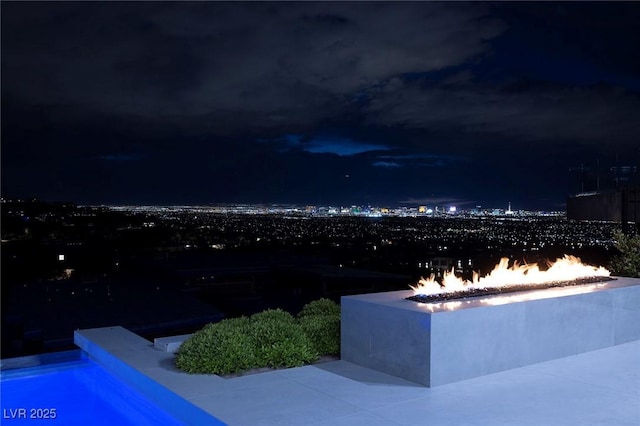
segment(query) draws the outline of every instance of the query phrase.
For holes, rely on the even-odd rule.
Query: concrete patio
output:
[[[227,379],[213,375],[190,375],[179,371],[173,365],[173,354],[155,349],[152,343],[119,326],[76,331],[75,343],[90,354],[98,348],[228,425],[350,425],[558,425],[640,425],[640,341],[633,342],[436,387],[429,388],[341,360],[310,366],[275,371]]]

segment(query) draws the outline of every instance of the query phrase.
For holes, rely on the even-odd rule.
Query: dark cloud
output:
[[[391,149],[387,146],[375,144],[343,137],[327,136],[318,136],[309,138],[305,138],[300,135],[291,134],[270,140],[260,139],[259,142],[270,142],[286,146],[282,150],[296,149],[315,154],[334,154],[340,156],[351,156],[371,152],[375,152],[386,151]]]
[[[40,104],[70,104],[103,113],[182,119],[195,116],[204,120],[229,119],[237,126],[272,126],[306,124],[341,113],[348,107],[347,100],[355,91],[377,84],[399,74],[430,71],[457,65],[487,51],[487,40],[499,34],[503,27],[500,23],[485,19],[482,7],[435,4],[297,3],[122,3],[23,3],[6,5],[3,32],[10,41],[3,53],[11,58],[6,63],[7,86],[3,93]],[[25,25],[33,32],[16,40],[14,34],[25,33]]]
[[[376,156],[380,161],[373,165],[380,166],[392,165],[391,167],[409,166],[424,167],[444,167],[456,164],[466,163],[470,160],[464,156],[444,155],[424,153],[418,154],[383,155]]]
[[[389,168],[398,168],[403,166],[400,163],[391,161],[376,161],[372,163],[372,166],[376,167]]]
[[[569,168],[597,158],[609,167],[616,158],[635,162],[640,128],[640,61],[635,44],[640,7],[635,3],[282,2],[2,2],[2,193],[93,202],[214,202],[219,201],[389,203],[435,200],[503,202],[506,197],[519,197],[522,204],[558,204],[570,190],[565,185]]]
[[[141,155],[131,154],[106,154],[108,155],[103,155],[96,157],[97,159],[107,161],[135,161],[140,160],[144,158],[145,157]]]
[[[547,142],[562,142],[578,140],[598,144],[611,139],[611,129],[616,129],[615,140],[627,145],[636,144],[640,128],[640,96],[623,90],[609,87],[563,87],[535,84],[492,86],[466,85],[457,86],[422,87],[419,81],[405,84],[392,83],[393,88],[384,88],[372,94],[370,103],[367,107],[371,122],[392,126],[396,125],[457,133],[456,132],[512,139],[514,143]]]

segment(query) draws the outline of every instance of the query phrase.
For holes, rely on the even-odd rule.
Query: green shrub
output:
[[[612,272],[616,275],[634,277],[640,277],[640,234],[633,236],[628,236],[619,231],[614,233],[615,245],[619,252],[612,260],[611,265]]]
[[[277,310],[268,310],[251,316],[251,328],[250,332],[254,343],[259,365],[271,367],[289,367],[300,366],[314,361],[319,357],[313,344],[299,325],[290,314],[279,309]]]
[[[335,315],[309,315],[300,317],[298,321],[304,332],[309,338],[317,352],[322,355],[337,355],[340,351],[340,316]]]
[[[182,370],[190,373],[211,374],[226,374],[233,373],[256,367],[258,363],[255,345],[249,331],[250,321],[245,317],[240,318],[226,319],[218,323],[208,325],[194,334],[182,344],[176,356],[176,366]]]
[[[305,333],[313,343],[316,350],[322,355],[337,355],[340,351],[340,306],[328,298],[323,298],[306,304],[298,315],[298,321]]]
[[[216,324],[209,324],[194,334],[183,343],[176,356],[176,367],[189,373],[212,374],[231,374],[258,367],[294,367],[310,363],[318,359],[319,354],[339,354],[340,336],[340,307],[329,299],[320,299],[305,306],[297,320],[289,313],[279,309],[268,310],[255,314],[249,318],[226,319]]]
[[[278,321],[286,323],[294,323],[295,321],[294,317],[289,313],[280,309],[269,309],[252,315],[250,319],[253,324],[268,321]]]
[[[340,318],[340,306],[336,303],[329,299],[325,298],[322,298],[315,301],[310,302],[303,307],[301,311],[298,315],[298,319],[299,318],[312,315],[336,315]]]

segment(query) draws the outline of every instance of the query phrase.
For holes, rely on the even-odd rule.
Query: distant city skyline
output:
[[[391,205],[360,205],[349,203],[342,205],[327,205],[284,203],[225,203],[181,204],[86,204],[70,202],[65,203],[86,207],[104,208],[127,211],[131,210],[135,211],[158,210],[178,210],[183,209],[188,210],[213,212],[218,211],[253,211],[272,210],[279,211],[296,210],[308,212],[328,211],[337,210],[332,213],[350,213],[343,210],[374,211],[390,212],[395,211],[417,211],[424,214],[439,213],[490,212],[496,212],[500,211],[507,214],[518,212],[530,212],[544,211],[544,209],[531,210],[512,208],[510,201],[506,206],[483,206],[479,205],[467,208],[459,208],[454,204]],[[14,199],[0,198],[2,203],[27,203],[32,202],[50,204],[49,200],[40,200],[36,198]]]
[[[512,209],[510,202],[506,207],[487,207],[477,206],[465,209],[452,205],[383,206],[359,205],[335,206],[283,204],[245,204],[179,205],[148,205],[144,206],[128,205],[95,206],[126,212],[145,212],[149,213],[168,212],[188,212],[208,214],[212,213],[217,214],[301,214],[320,217],[345,216],[382,217],[388,216],[427,217],[441,217],[502,216],[509,217],[564,216],[564,211]]]
[[[2,116],[1,190],[3,198],[32,198],[89,205],[188,205],[234,203],[405,206],[430,205],[500,208],[510,201],[515,209],[564,211],[566,197],[573,193],[640,182],[640,63],[636,43],[640,4],[636,2],[141,2],[1,2]]]

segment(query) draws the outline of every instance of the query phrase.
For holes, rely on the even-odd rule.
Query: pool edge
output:
[[[71,350],[41,354],[10,358],[0,359],[0,371],[6,371],[18,369],[35,367],[67,362],[82,360],[84,356],[81,349],[73,349]]]
[[[78,330],[74,331],[74,342],[80,349],[82,354],[100,365],[110,373],[148,398],[178,420],[188,425],[208,425],[217,426],[226,424],[214,416],[166,387],[132,365],[111,352],[114,348],[104,344],[100,344],[90,338],[90,334],[102,331],[119,334],[124,342],[128,342],[133,346],[138,346],[141,350],[146,349],[156,352],[151,343],[132,332],[122,327],[106,327],[101,329]]]

